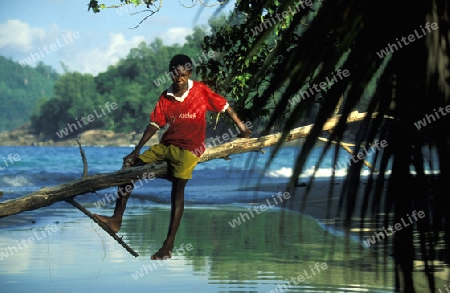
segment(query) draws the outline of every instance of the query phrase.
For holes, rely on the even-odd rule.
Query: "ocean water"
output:
[[[299,147],[283,147],[269,168],[264,168],[272,149],[265,154],[255,152],[231,156],[231,160],[214,160],[199,164],[186,188],[185,211],[175,245],[178,249],[173,258],[162,262],[149,260],[150,255],[159,248],[167,231],[170,209],[170,181],[155,179],[134,190],[126,211],[122,228],[118,235],[140,255],[133,257],[86,216],[65,202],[60,202],[48,207],[25,212],[0,219],[0,292],[22,292],[30,290],[37,292],[117,292],[131,289],[136,292],[393,292],[393,266],[389,258],[384,263],[356,240],[349,243],[338,233],[332,233],[318,219],[299,213],[296,205],[285,208],[275,203],[274,195],[281,191],[290,177]],[[65,183],[82,177],[83,165],[78,147],[0,147],[0,181],[1,201],[20,197],[41,188]],[[131,151],[132,147],[83,147],[89,167],[89,175],[116,171],[121,168],[122,158]],[[77,200],[94,213],[112,214],[113,204],[95,205],[108,193],[113,193],[116,189],[110,188],[93,193],[78,196]],[[306,181],[311,175],[322,148],[316,147],[298,181]],[[328,155],[315,175],[325,183],[331,174],[331,155]],[[250,216],[249,210],[269,200],[273,207]],[[347,172],[341,167],[336,176],[343,178]],[[348,154],[342,150],[342,162],[348,162]],[[369,169],[364,169],[363,176],[369,175]],[[424,288],[425,280],[418,284]],[[241,219],[238,225],[233,219]]]
[[[20,147],[0,147],[0,186],[4,194],[3,200],[16,197],[41,187],[55,185],[80,178],[83,170],[83,165],[78,147],[44,147],[22,146]],[[269,167],[264,169],[272,149],[267,149],[265,154],[255,152],[237,155],[233,155],[230,160],[214,160],[198,164],[194,171],[193,180],[189,181],[190,200],[203,200],[209,196],[201,192],[205,186],[225,186],[224,193],[231,183],[231,187],[254,183],[254,179],[267,183],[285,183],[291,176],[294,162],[300,148],[296,147],[283,147]],[[89,167],[89,175],[117,171],[121,166],[123,157],[131,152],[132,147],[83,147]],[[313,173],[316,162],[323,149],[317,146],[313,151],[300,178],[309,178]],[[330,178],[332,171],[332,158],[330,154],[325,158],[316,174],[316,178]],[[340,155],[341,168],[336,168],[336,177],[345,177],[346,173],[345,165],[350,161],[348,153],[341,148]],[[156,180],[152,185],[152,189],[165,191],[168,183],[164,181]],[[210,199],[214,202],[218,201],[233,202],[236,198],[231,195],[224,197],[216,195]],[[366,176],[371,172],[365,167],[361,175]],[[372,153],[366,157],[370,161]]]

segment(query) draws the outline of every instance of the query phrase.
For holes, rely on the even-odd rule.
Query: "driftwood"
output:
[[[77,180],[50,187],[46,187],[24,196],[18,198],[5,201],[0,203],[0,218],[31,210],[49,206],[57,202],[72,198],[75,196],[95,192],[95,191],[126,184],[131,183],[140,179],[148,180],[148,178],[165,178],[167,171],[166,163],[161,162],[133,168],[122,169],[115,172],[85,176]],[[200,163],[219,158],[226,159],[231,155],[254,151],[260,151],[264,148],[277,144],[282,135],[279,133],[256,138],[247,139],[243,138],[214,147],[207,149],[200,159]],[[314,125],[301,126],[290,131],[285,140],[286,142],[306,137]],[[355,122],[363,120],[367,113],[353,113],[347,118],[347,123]],[[323,131],[327,131],[333,129],[340,117],[336,116],[328,120],[323,127]],[[371,116],[375,117],[376,113]]]
[[[71,198],[64,200],[81,211],[92,220],[96,223],[105,231],[115,240],[120,244],[131,254],[136,257],[140,255],[139,254],[126,244],[122,239],[122,238],[118,237],[117,234],[112,231],[108,226],[101,222],[91,213],[81,205],[72,198]]]
[[[65,201],[82,212],[101,227],[105,231],[115,240],[125,248],[129,252],[136,257],[140,255],[126,244],[122,239],[123,238],[118,237],[116,233],[111,230],[107,225],[100,221],[82,205],[75,201],[75,196],[65,199]],[[88,176],[88,166],[86,157],[81,145],[78,140],[76,140],[79,147],[82,158],[83,164],[83,169],[82,178]]]

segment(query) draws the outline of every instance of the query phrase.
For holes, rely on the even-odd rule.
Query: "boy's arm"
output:
[[[231,106],[228,106],[226,110],[225,111],[229,116],[235,123],[238,127],[241,133],[241,136],[244,138],[250,138],[250,134],[253,132],[246,127],[246,126],[240,119],[234,111]]]
[[[148,124],[139,142],[133,151],[128,155],[123,158],[124,161],[129,160],[131,164],[133,164],[135,160],[139,157],[141,149],[156,132],[159,129],[154,125],[152,124]]]

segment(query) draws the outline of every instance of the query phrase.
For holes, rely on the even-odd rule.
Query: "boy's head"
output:
[[[182,67],[187,71],[191,72],[192,74],[192,69],[193,65],[192,64],[192,60],[186,55],[180,54],[176,54],[178,55],[173,56],[169,64],[169,71],[173,71],[180,67]]]
[[[187,56],[182,54],[178,54],[178,55],[173,56],[169,64],[169,71],[171,74],[172,79],[177,88],[188,84],[188,79],[191,77],[192,73],[192,60]]]

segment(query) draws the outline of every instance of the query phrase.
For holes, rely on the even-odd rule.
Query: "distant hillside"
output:
[[[23,67],[18,63],[4,57],[0,55],[0,132],[9,131],[29,122],[30,116],[40,100],[45,97],[49,98],[53,96],[53,88],[55,81],[60,77],[52,67],[39,63],[34,68],[27,66]]]

